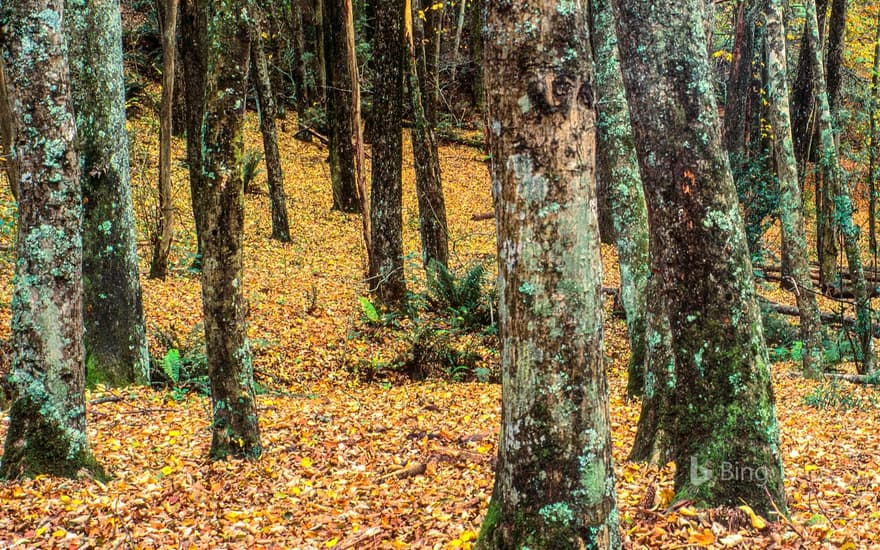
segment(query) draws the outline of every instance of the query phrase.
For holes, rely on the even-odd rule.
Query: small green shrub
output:
[[[480,326],[487,327],[494,324],[495,297],[494,288],[485,289],[486,272],[481,264],[475,264],[460,275],[448,269],[445,265],[432,261],[428,268],[427,286],[428,290],[427,303],[431,309],[442,314],[448,314],[453,325],[468,329]]]
[[[808,406],[820,410],[872,410],[880,408],[880,401],[876,393],[871,393],[864,388],[852,385],[848,383],[842,383],[835,379],[831,379],[816,386],[811,393],[804,398],[804,403]],[[877,375],[877,383],[880,383],[880,375]]]
[[[242,155],[242,176],[243,186],[246,192],[252,193],[255,192],[254,185],[254,181],[262,172],[260,165],[263,159],[263,155],[259,150],[253,149],[249,149]]]
[[[190,392],[206,395],[210,395],[210,386],[207,369],[207,359],[205,346],[203,325],[198,322],[182,340],[176,335],[156,329],[155,337],[166,350],[162,357],[151,357],[150,363],[151,371],[151,384],[155,387],[168,389],[172,398],[178,400]]]

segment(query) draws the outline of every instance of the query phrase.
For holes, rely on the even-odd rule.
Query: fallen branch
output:
[[[485,212],[483,213],[474,214],[471,218],[470,217],[471,221],[482,221],[487,220],[494,219],[496,213],[492,212]]]
[[[422,475],[426,472],[427,465],[423,463],[415,463],[408,466],[388,473],[377,478],[374,482],[378,483],[387,479],[394,477],[401,479]]]
[[[843,380],[854,384],[863,385],[876,385],[880,384],[880,374],[875,373],[864,375],[859,375],[839,373],[825,373],[824,376],[830,379]]]
[[[124,398],[119,396],[104,396],[106,397],[97,398],[89,401],[89,405],[95,405],[107,403],[114,403],[124,401]]]
[[[841,325],[848,328],[855,328],[857,320],[853,317],[824,312],[820,312],[820,320],[824,323]],[[759,295],[758,297],[762,304],[777,313],[789,316],[799,317],[800,313],[797,307],[781,304],[771,301],[765,297]],[[876,337],[880,337],[880,325],[874,324],[872,329]]]

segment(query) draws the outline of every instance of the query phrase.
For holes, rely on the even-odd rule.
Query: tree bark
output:
[[[272,238],[284,242],[291,242],[286,199],[284,188],[284,178],[278,146],[276,127],[277,110],[272,88],[262,35],[262,14],[255,17],[255,24],[251,54],[254,69],[253,79],[257,93],[260,126],[263,142],[271,209],[272,227]]]
[[[16,201],[18,198],[18,191],[19,175],[16,168],[17,165],[14,160],[13,145],[15,138],[13,130],[13,122],[7,87],[6,74],[6,70],[2,59],[0,59],[0,144],[3,148],[0,157],[0,168],[6,172],[12,196]]]
[[[125,90],[123,70],[122,25],[119,0],[66,0],[66,18],[72,95],[77,125],[83,200],[83,300],[87,375],[90,381],[117,386],[149,383],[149,361],[139,273],[131,190],[128,143],[125,119]]]
[[[805,26],[801,39],[795,79],[792,87],[790,103],[791,107],[792,131],[796,156],[798,160],[798,171],[802,179],[806,173],[806,165],[810,160],[815,143],[816,131],[816,115],[815,111],[816,101],[813,88],[812,56],[811,43]],[[819,42],[823,43],[824,32],[827,9],[829,0],[816,0],[816,6],[820,38]]]
[[[42,474],[75,477],[83,470],[102,476],[102,471],[90,452],[86,428],[82,294],[82,266],[80,165],[75,146],[76,132],[63,27],[63,6],[46,0],[7,0],[0,12],[0,52],[6,64],[17,168],[20,174],[18,227],[12,309],[13,363],[10,379],[17,391],[9,413],[9,424],[0,465],[0,478],[9,479]]]
[[[350,0],[323,0],[323,37],[327,84],[326,91],[327,106],[326,104],[329,144],[329,159],[333,200],[332,209],[352,213],[361,212],[357,184],[354,133],[360,130],[353,125],[352,98],[360,84],[351,78],[349,63],[350,57],[355,53],[349,51],[349,42],[353,43],[353,37],[349,40],[349,33],[353,33],[353,23],[351,19]]]
[[[739,505],[743,499],[761,514],[774,514],[774,506],[785,509],[781,458],[772,385],[745,233],[727,155],[721,143],[720,126],[710,77],[701,0],[672,1],[616,0],[619,49],[649,215],[653,277],[660,277],[663,306],[668,316],[675,371],[667,378],[671,398],[658,413],[662,431],[668,434],[672,457],[676,464],[675,487],[679,498],[693,499],[705,505]],[[752,474],[751,478],[721,475],[730,465]]]
[[[801,194],[791,132],[785,37],[782,0],[766,0],[764,11],[766,75],[765,97],[769,104],[769,121],[772,129],[776,172],[779,183],[780,198],[779,211],[782,233],[782,251],[791,281],[787,286],[794,291],[800,315],[800,329],[803,346],[802,360],[804,373],[811,378],[821,375],[823,363],[823,348],[820,313],[817,303],[811,277]]]
[[[555,1],[520,2],[490,1],[487,6],[485,75],[488,83],[487,120],[497,227],[500,340],[502,344],[502,424],[494,491],[476,548],[620,548],[602,343],[601,263],[595,204],[595,135],[596,111],[586,4],[570,3],[562,10]]]
[[[246,334],[245,306],[243,292],[242,247],[244,217],[243,184],[241,174],[241,160],[251,38],[252,0],[218,0],[214,5],[207,36],[207,66],[213,68],[207,76],[203,137],[204,163],[198,187],[198,202],[203,209],[203,251],[202,294],[208,369],[211,386],[213,413],[211,459],[224,459],[228,457],[257,458],[262,454],[254,390],[252,359]]]
[[[818,124],[821,152],[819,156],[823,177],[827,182],[829,195],[836,207],[834,222],[843,239],[856,303],[857,331],[861,346],[862,356],[857,368],[860,374],[867,374],[875,369],[873,338],[871,331],[871,306],[861,259],[861,252],[858,242],[860,229],[853,221],[853,208],[852,197],[848,182],[839,161],[839,154],[834,133],[833,115],[830,108],[823,66],[823,53],[820,42],[815,0],[807,0],[805,4],[806,16],[806,30],[809,34],[812,56],[812,69],[818,112]]]
[[[870,245],[871,253],[876,257],[878,248],[876,231],[877,213],[876,207],[877,195],[877,183],[880,178],[880,163],[878,159],[880,155],[880,131],[878,131],[878,116],[880,116],[880,12],[878,12],[876,20],[877,27],[875,40],[871,95],[871,105],[869,111],[869,131],[870,135],[868,181],[869,179],[869,213]]]
[[[373,152],[370,213],[371,219],[371,249],[369,261],[369,283],[371,290],[382,303],[391,306],[400,306],[405,298],[406,292],[403,263],[402,220],[402,133],[404,40],[403,25],[405,9],[405,0],[385,0],[375,6],[374,39],[373,48],[376,71],[374,86],[374,104],[382,107],[374,112],[375,134],[373,144]]]
[[[171,175],[172,169],[171,146],[176,65],[177,49],[176,45],[178,0],[166,0],[162,3],[164,11],[162,40],[163,64],[162,94],[160,112],[159,151],[158,225],[153,236],[153,255],[151,261],[149,277],[163,279],[167,276],[168,262],[173,235],[174,219],[174,212]]]
[[[848,0],[832,0],[829,20],[826,68],[829,107],[836,125],[838,118],[838,108],[841,96],[845,61],[844,57],[846,44],[845,37],[848,9]]]
[[[422,246],[422,258],[426,269],[434,262],[447,266],[448,262],[448,228],[445,203],[442,187],[439,158],[434,126],[428,120],[424,107],[424,101],[426,84],[420,77],[418,69],[419,58],[416,44],[421,42],[423,32],[421,22],[417,16],[413,18],[411,1],[407,0],[406,31],[406,43],[409,49],[408,62],[408,85],[414,122],[411,137],[416,176],[416,191],[419,209],[419,223]]]
[[[648,248],[649,240],[646,204],[639,171],[619,61],[611,0],[591,0],[591,30],[593,51],[596,67],[598,118],[597,170],[599,182],[607,182],[606,190],[610,204],[618,257],[621,282],[621,298],[626,317],[631,356],[628,371],[627,394],[631,397],[642,396],[644,389],[644,375],[646,367],[646,302],[647,284],[650,273]]]

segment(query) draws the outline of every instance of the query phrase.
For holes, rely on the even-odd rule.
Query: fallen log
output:
[[[829,379],[842,380],[855,384],[862,385],[876,385],[880,384],[880,374],[876,373],[865,375],[859,375],[839,373],[825,373],[824,376]]]
[[[800,313],[797,307],[777,303],[759,295],[758,297],[762,305],[780,314],[790,316],[799,317]],[[855,328],[856,323],[856,319],[853,317],[824,312],[820,312],[820,318],[823,323],[841,325],[850,328]],[[880,337],[880,325],[874,324],[872,328],[875,337]]]

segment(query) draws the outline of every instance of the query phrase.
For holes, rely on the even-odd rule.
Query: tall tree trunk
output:
[[[827,181],[829,195],[836,207],[834,222],[843,239],[856,305],[856,329],[860,343],[862,356],[857,368],[860,374],[874,372],[875,363],[870,301],[861,260],[861,252],[858,242],[860,229],[853,221],[853,204],[848,182],[839,161],[839,154],[834,132],[833,115],[830,108],[823,66],[823,53],[820,42],[815,0],[807,0],[805,4],[806,16],[806,30],[809,34],[812,56],[812,68],[818,111],[818,122],[821,148],[819,157],[824,179]]]
[[[434,262],[447,266],[448,262],[448,228],[445,203],[442,187],[439,157],[434,129],[426,115],[423,101],[426,86],[420,77],[418,69],[418,57],[416,44],[421,42],[423,32],[421,22],[417,16],[413,18],[412,3],[406,0],[406,42],[409,49],[408,62],[408,86],[414,122],[411,137],[416,176],[416,191],[419,209],[419,223],[422,246],[422,258],[426,269]]]
[[[333,199],[332,209],[350,213],[361,212],[357,186],[354,133],[360,130],[353,125],[352,98],[359,83],[351,78],[349,63],[355,52],[349,52],[349,33],[353,33],[353,24],[350,7],[350,0],[323,0],[323,32],[327,85],[326,89],[327,101],[327,115],[329,146],[329,158]]]
[[[420,63],[422,71],[420,79],[423,84],[423,103],[427,119],[432,128],[435,128],[438,120],[438,110],[440,99],[440,58],[445,7],[445,2],[426,2],[422,4],[420,0],[416,0],[413,6],[424,13],[423,37],[420,55]]]
[[[262,15],[258,13],[255,17],[255,24],[251,54],[254,70],[253,79],[257,93],[261,134],[262,134],[271,208],[272,228],[272,238],[284,242],[291,242],[283,174],[277,140],[276,127],[277,111],[262,36]]]
[[[306,114],[309,108],[315,100],[314,85],[314,75],[309,79],[307,47],[305,24],[306,17],[305,6],[311,8],[311,0],[304,2],[300,0],[289,0],[288,5],[288,15],[286,19],[288,23],[288,30],[292,44],[293,54],[292,66],[289,67],[294,77],[298,123],[301,127],[305,125]]]
[[[0,169],[5,170],[10,187],[11,193],[14,199],[18,200],[18,190],[19,176],[17,172],[17,165],[14,160],[13,144],[15,140],[13,128],[13,121],[7,88],[6,71],[2,58],[0,60],[0,144],[3,148],[0,160]]]
[[[727,155],[721,143],[720,126],[710,78],[701,0],[656,3],[650,0],[616,0],[619,48],[649,216],[653,275],[662,281],[661,297],[668,316],[675,371],[667,380],[671,397],[658,412],[661,430],[667,434],[676,466],[675,485],[677,495],[708,505],[739,505],[743,499],[761,514],[773,514],[775,505],[785,510],[781,459],[772,385],[744,229]],[[753,475],[722,475],[732,465]]]
[[[487,124],[497,225],[500,339],[502,343],[502,423],[494,491],[476,548],[620,548],[604,366],[600,251],[595,205],[595,135],[596,111],[586,4],[570,3],[563,11],[554,0],[521,2],[492,1],[488,2],[485,71],[489,91]],[[533,20],[542,21],[539,27],[527,26]]]
[[[838,118],[838,108],[841,95],[845,62],[844,58],[846,45],[845,36],[847,20],[848,0],[832,0],[829,20],[827,54],[827,58],[825,62],[829,107],[836,125]]]
[[[174,224],[174,212],[171,175],[172,169],[171,146],[175,74],[178,0],[165,0],[162,4],[164,12],[162,39],[163,61],[163,74],[160,116],[159,148],[158,227],[153,238],[153,255],[151,261],[149,278],[166,279]]]
[[[477,111],[484,112],[485,108],[486,95],[484,74],[482,66],[484,55],[484,40],[482,28],[482,8],[476,3],[468,20],[470,44],[470,62],[476,68],[473,72],[473,93],[474,105]]]
[[[383,106],[375,112],[376,131],[374,135],[370,210],[372,234],[369,268],[369,279],[371,290],[384,304],[396,306],[402,305],[406,292],[403,263],[402,220],[402,143],[403,83],[404,43],[403,25],[405,9],[405,0],[385,0],[375,7],[373,55],[375,60],[376,72],[374,84],[374,104]]]
[[[780,193],[779,215],[782,232],[782,251],[790,280],[787,286],[792,289],[795,295],[800,316],[800,329],[803,346],[802,360],[804,373],[811,377],[821,376],[823,361],[823,347],[820,315],[811,278],[801,191],[798,178],[791,131],[787,72],[786,47],[782,0],[767,0],[764,10],[766,75],[765,97],[769,104],[769,121],[772,129],[775,163]]]
[[[642,396],[644,389],[644,375],[646,367],[646,303],[647,283],[650,276],[647,210],[641,182],[619,61],[611,0],[591,0],[591,21],[592,51],[596,66],[596,78],[598,102],[598,129],[597,164],[598,180],[606,184],[618,254],[621,285],[621,299],[626,316],[631,355],[628,372],[627,394],[631,397]]]
[[[72,95],[77,124],[83,200],[83,300],[87,373],[90,380],[112,385],[149,384],[149,361],[139,273],[131,189],[127,131],[125,121],[125,90],[123,70],[122,25],[119,0],[67,0],[66,18]]]
[[[186,150],[193,212],[197,241],[197,251],[190,269],[196,271],[200,270],[202,265],[203,249],[202,239],[204,223],[204,208],[199,202],[199,184],[203,168],[202,135],[202,122],[205,109],[205,94],[207,75],[207,66],[205,38],[207,33],[208,15],[208,3],[202,0],[182,0],[180,16],[180,24],[182,61],[186,83],[185,90],[186,116]]]
[[[0,14],[0,54],[6,62],[9,99],[16,108],[11,111],[18,173],[28,175],[20,181],[15,272],[12,305],[13,364],[10,378],[17,391],[9,413],[9,424],[0,465],[0,478],[8,479],[41,474],[75,477],[84,469],[100,476],[101,470],[90,453],[86,427],[82,294],[82,268],[80,167],[75,147],[76,133],[63,28],[63,7],[47,0],[6,0]]]
[[[878,12],[876,19],[877,30],[875,40],[873,68],[871,91],[871,105],[869,111],[870,144],[869,149],[869,187],[870,193],[869,206],[870,245],[872,254],[876,257],[877,253],[876,219],[877,183],[880,178],[880,163],[878,159],[880,155],[880,131],[878,131],[878,116],[880,116],[880,12]]]
[[[241,161],[250,51],[250,35],[254,6],[252,0],[218,0],[214,5],[207,36],[207,65],[212,70],[207,76],[203,144],[203,169],[197,191],[199,204],[203,209],[203,251],[202,293],[208,373],[210,379],[213,411],[212,440],[210,455],[214,460],[230,457],[257,458],[262,454],[253,382],[252,358],[246,334],[245,306],[243,292],[242,243],[244,219],[243,183],[241,173]]]
[[[796,68],[795,79],[792,86],[790,104],[791,108],[792,130],[796,156],[798,160],[798,170],[802,180],[806,173],[806,165],[812,157],[812,152],[815,148],[816,126],[815,108],[816,102],[813,87],[812,56],[811,43],[805,26],[800,42],[798,62]],[[819,42],[823,43],[826,16],[829,0],[817,0],[816,5],[820,38]]]

